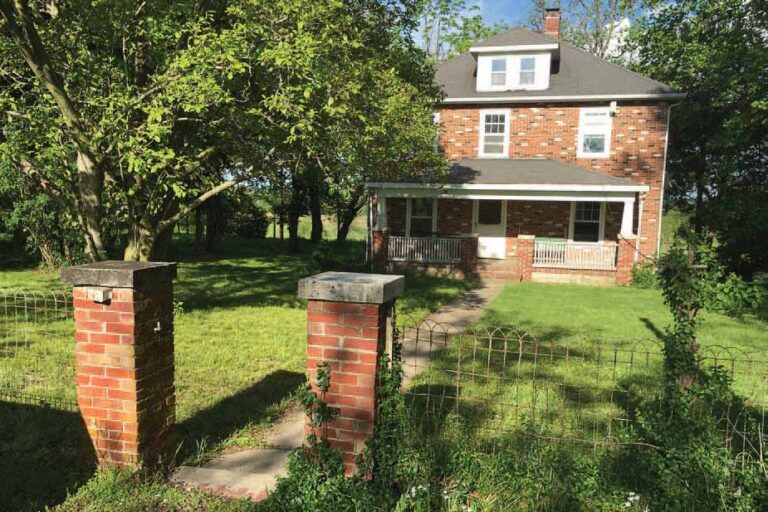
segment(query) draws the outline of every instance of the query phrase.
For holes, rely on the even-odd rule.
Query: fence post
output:
[[[176,277],[176,263],[148,263],[108,261],[62,269],[61,280],[73,285],[75,325],[77,394],[78,405],[96,452],[99,464],[133,468],[153,465],[161,460],[170,444],[171,430],[175,420],[173,296],[172,280]]]
[[[632,279],[632,269],[634,262],[634,257],[637,240],[637,235],[618,235],[618,239],[616,267],[616,284],[621,286],[630,284]]]
[[[316,392],[315,380],[318,363],[328,362],[331,372],[331,386],[323,400],[338,412],[337,418],[327,426],[327,430],[316,434],[324,434],[332,447],[340,450],[344,455],[344,460],[347,476],[356,473],[355,458],[364,447],[366,440],[372,435],[377,403],[377,361],[390,346],[395,299],[403,293],[405,279],[401,276],[339,272],[326,272],[299,281],[299,297],[308,299],[307,312],[307,369],[310,382]]]
[[[531,235],[518,235],[517,240],[517,249],[518,261],[520,272],[520,281],[531,281],[532,279],[534,252],[535,240],[535,236]]]
[[[374,272],[386,272],[388,256],[388,252],[389,230],[385,228],[382,230],[374,230],[372,233],[372,267]]]
[[[465,277],[473,277],[477,275],[478,251],[478,239],[477,235],[469,235],[461,239],[461,247],[460,254],[462,271]]]

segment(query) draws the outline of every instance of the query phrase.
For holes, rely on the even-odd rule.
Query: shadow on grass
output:
[[[95,455],[82,420],[79,414],[41,406],[0,402],[0,510],[33,511],[57,504],[91,477],[96,468]]]
[[[183,461],[195,455],[198,446],[202,443],[209,445],[215,444],[227,438],[232,434],[243,428],[261,421],[269,411],[270,406],[276,405],[291,396],[306,379],[305,374],[284,370],[278,370],[268,375],[250,387],[222,400],[211,407],[201,410],[191,417],[178,424],[178,432],[183,443],[179,455],[179,460]]]

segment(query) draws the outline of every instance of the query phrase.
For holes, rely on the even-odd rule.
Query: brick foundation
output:
[[[520,281],[531,281],[532,277],[535,237],[527,235],[521,235],[517,237],[517,255],[520,272]]]
[[[389,231],[387,230],[374,230],[372,233],[372,268],[374,272],[384,272],[387,266]]]
[[[634,264],[635,251],[636,245],[638,241],[636,236],[632,235],[623,236],[619,234],[618,239],[616,274],[616,284],[621,286],[630,284],[632,277],[632,268]]]
[[[175,275],[175,264],[136,264],[128,262],[106,262],[63,269],[62,279],[74,285],[74,300],[77,396],[80,411],[94,446],[99,464],[126,467],[151,466],[166,458],[175,419],[173,296],[172,280]]]

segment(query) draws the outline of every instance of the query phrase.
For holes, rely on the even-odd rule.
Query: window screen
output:
[[[427,198],[414,198],[411,203],[411,211],[410,236],[428,236],[432,235],[433,217],[433,199]]]
[[[611,126],[610,110],[607,108],[586,108],[581,110],[580,121],[580,140],[579,153],[583,156],[608,156],[609,148]]]
[[[573,240],[581,242],[595,242],[599,241],[600,226],[601,220],[601,206],[599,202],[577,202],[575,208]]]
[[[501,59],[493,59],[491,62],[491,85],[496,86],[502,86],[506,85],[506,64],[507,62],[505,58]]]
[[[482,150],[483,154],[503,155],[504,151],[505,134],[506,126],[506,115],[502,113],[496,113],[492,114],[485,114],[483,121],[483,145]]]
[[[521,58],[520,65],[520,72],[519,83],[522,85],[529,85],[534,84],[535,80],[535,58],[531,57]]]
[[[498,225],[502,223],[502,201],[496,201],[482,200],[478,202],[478,223],[485,225]]]

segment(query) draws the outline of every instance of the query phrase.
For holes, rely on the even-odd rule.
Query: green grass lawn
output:
[[[341,270],[359,267],[364,258],[364,242],[321,243],[322,259],[313,256],[317,248],[304,241],[299,252],[293,254],[281,240],[227,240],[214,255],[182,244],[173,258],[180,263],[175,287],[176,315],[176,354],[177,418],[181,443],[177,462],[195,462],[221,449],[263,445],[263,432],[292,401],[293,393],[304,380],[306,321],[305,302],[297,298],[297,280],[329,268]],[[84,476],[69,469],[81,460],[83,445],[67,445],[69,456],[62,459],[56,439],[76,427],[75,416],[32,406],[14,406],[8,415],[0,410],[0,482],[0,504],[12,499],[17,510],[60,501],[66,488],[82,484]],[[35,333],[25,330],[26,347],[37,347],[33,365],[24,357],[12,332],[0,333],[0,353],[6,373],[0,372],[0,377],[13,374],[26,392],[56,389],[65,397],[74,398],[74,384],[71,371],[65,365],[73,360],[72,326],[66,321],[45,324],[45,332]],[[414,274],[407,278],[405,295],[399,303],[400,313],[422,317],[472,286],[471,282]],[[0,289],[32,289],[47,293],[51,291],[67,292],[55,272],[26,269],[0,272]],[[46,426],[28,430],[25,426],[36,418],[46,418]],[[35,451],[34,464],[22,464],[33,446]],[[24,441],[20,444],[5,441],[16,437]],[[54,330],[57,334],[54,340],[44,333]],[[46,482],[54,482],[54,489],[45,490]]]
[[[642,396],[648,397],[658,389],[661,378],[662,360],[661,341],[671,317],[664,305],[659,291],[628,288],[605,288],[552,284],[525,283],[505,288],[473,326],[474,335],[457,337],[413,384],[414,409],[423,416],[444,416],[449,409],[461,416],[463,432],[481,443],[504,438],[524,427],[542,428],[550,436],[600,441],[612,435],[630,419],[633,401]],[[733,372],[734,389],[751,404],[760,407],[768,406],[768,324],[754,315],[737,319],[705,312],[700,315],[699,340],[707,364],[721,364]]]

